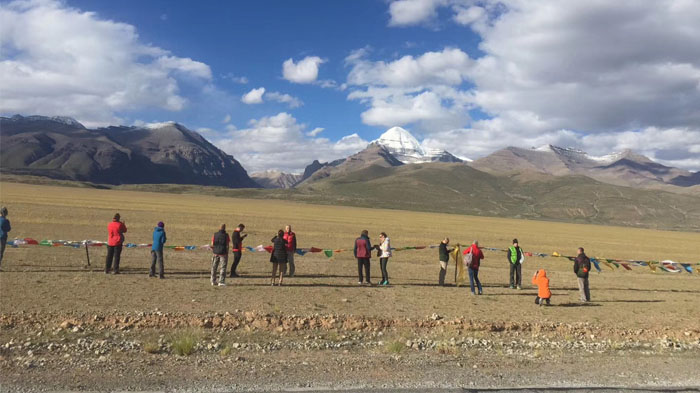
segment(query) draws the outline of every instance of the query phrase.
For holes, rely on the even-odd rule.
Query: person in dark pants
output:
[[[287,261],[289,269],[288,272],[288,276],[290,277],[294,276],[295,272],[295,265],[294,258],[297,247],[297,243],[296,234],[292,230],[291,225],[286,225],[284,233],[284,238],[286,242],[287,257]]]
[[[363,229],[360,236],[355,240],[354,249],[354,255],[358,262],[358,284],[362,286],[363,280],[363,273],[362,269],[364,268],[366,279],[366,284],[371,285],[370,272],[370,267],[371,251],[373,248],[370,241],[368,231]]]
[[[577,275],[579,288],[580,300],[583,302],[590,302],[591,298],[590,294],[588,277],[589,279],[589,272],[591,268],[591,264],[590,260],[586,255],[583,247],[578,247],[578,254],[574,261],[573,269],[575,274]]]
[[[120,214],[116,213],[113,218],[112,222],[108,224],[108,238],[107,253],[105,265],[105,274],[109,274],[113,267],[113,274],[119,274],[120,258],[122,250],[122,246],[124,241],[124,234],[128,231],[124,221],[120,221]]]
[[[241,259],[243,246],[242,245],[243,240],[248,234],[241,234],[245,228],[245,225],[241,223],[234,231],[232,237],[232,251],[234,258],[230,275],[230,277],[239,277],[236,271]]]
[[[382,280],[378,285],[389,285],[389,278],[387,269],[387,265],[390,257],[392,257],[391,247],[389,238],[385,232],[381,232],[379,239],[380,243],[378,247],[378,254],[380,258],[380,266],[382,274]]]
[[[475,281],[478,289],[478,294],[482,296],[482,287],[478,275],[480,265],[480,261],[485,257],[481,251],[478,246],[478,241],[475,240],[471,246],[466,249],[463,253],[466,260],[471,260],[467,265],[469,276],[470,282],[470,286],[471,294],[474,295],[476,294],[474,285]],[[471,257],[468,255],[471,254]]]
[[[524,258],[522,249],[519,246],[517,239],[513,239],[511,248],[509,246],[507,258],[509,262],[510,268],[510,284],[509,288],[512,289],[517,287],[518,290],[522,289],[522,279],[521,272],[522,262]]]
[[[8,210],[5,206],[0,209],[0,267],[3,258],[7,242],[8,236],[8,232],[12,231],[11,230],[11,226],[8,218],[7,220]]]
[[[455,248],[448,249],[449,242],[450,242],[449,238],[445,238],[440,244],[438,248],[439,248],[439,262],[440,266],[439,283],[440,287],[445,285],[445,279],[447,272],[447,268],[449,261],[450,254]]]
[[[283,282],[283,278],[286,271],[288,258],[287,257],[287,242],[284,236],[285,232],[280,229],[275,237],[271,239],[273,246],[272,254],[270,260],[273,264],[272,271],[272,278],[271,285],[274,287],[278,269],[279,269],[279,286],[282,286]]]
[[[227,269],[228,257],[228,253],[230,242],[230,238],[226,230],[226,225],[221,223],[220,230],[215,233],[212,238],[211,245],[213,254],[212,259],[212,264],[210,278],[211,286],[217,286],[217,270],[219,270],[218,282],[218,286],[226,286],[225,281]]]
[[[155,277],[156,262],[158,263],[159,273],[159,278],[162,279],[164,278],[164,270],[163,247],[167,240],[166,234],[164,228],[164,224],[161,220],[154,229],[153,234],[153,240],[151,254],[152,258],[150,270],[149,277]]]

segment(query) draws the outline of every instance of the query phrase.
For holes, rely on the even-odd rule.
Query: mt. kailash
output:
[[[384,133],[376,140],[371,142],[385,147],[392,155],[405,164],[433,162],[455,162],[472,161],[468,159],[461,159],[444,150],[423,148],[415,137],[408,131],[400,127],[392,127]]]

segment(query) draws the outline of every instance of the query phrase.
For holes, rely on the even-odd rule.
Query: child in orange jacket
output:
[[[532,282],[533,284],[538,286],[538,295],[535,300],[535,303],[541,306],[546,302],[546,305],[550,305],[551,293],[549,286],[549,280],[544,269],[540,269],[533,275]]]

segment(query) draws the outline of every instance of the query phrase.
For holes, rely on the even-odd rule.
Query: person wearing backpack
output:
[[[360,236],[355,241],[353,252],[355,258],[357,258],[358,266],[358,285],[363,285],[363,267],[365,272],[366,284],[371,286],[370,273],[370,265],[371,251],[375,248],[371,244],[367,230],[363,230]]]
[[[590,302],[591,297],[590,296],[588,276],[589,278],[589,272],[591,268],[591,264],[590,260],[586,255],[583,247],[578,247],[578,256],[574,260],[573,270],[576,275],[578,279],[579,292],[580,296],[580,300],[583,302]]]
[[[517,287],[518,290],[522,289],[522,282],[521,269],[524,258],[522,249],[519,246],[517,239],[513,239],[512,244],[509,248],[507,257],[509,262],[510,268],[510,283],[509,288],[512,289]]]
[[[480,262],[484,257],[483,252],[479,249],[477,240],[475,240],[472,245],[463,252],[464,256],[463,260],[468,270],[470,282],[470,286],[471,294],[474,295],[476,294],[474,284],[476,282],[478,290],[478,294],[482,296],[482,286],[478,277]]]

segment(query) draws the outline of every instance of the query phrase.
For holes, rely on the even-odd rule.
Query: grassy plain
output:
[[[0,281],[8,298],[2,305],[3,311],[79,309],[94,312],[108,308],[135,310],[153,308],[187,311],[225,311],[232,308],[299,313],[327,312],[387,316],[424,316],[432,313],[490,319],[512,318],[522,320],[542,318],[530,308],[535,291],[513,292],[507,289],[508,266],[503,253],[488,251],[480,274],[489,297],[470,299],[465,296],[466,291],[434,286],[438,272],[436,249],[398,251],[388,264],[393,288],[356,288],[356,264],[350,252],[339,253],[330,259],[316,253],[297,258],[298,277],[287,281],[287,288],[268,288],[266,278],[270,266],[267,253],[245,253],[240,268],[244,278],[229,281],[232,287],[221,290],[208,287],[209,252],[165,250],[167,280],[160,282],[145,279],[150,257],[148,249],[124,249],[121,265],[128,274],[118,278],[97,273],[103,266],[105,248],[90,248],[93,268],[86,270],[84,250],[33,246],[7,250]],[[169,245],[206,245],[220,223],[245,223],[250,234],[245,245],[268,244],[277,229],[291,223],[302,247],[349,249],[362,229],[368,229],[373,240],[381,230],[388,233],[394,247],[435,244],[444,236],[463,243],[478,239],[482,245],[505,248],[517,236],[525,250],[574,254],[577,246],[584,246],[590,256],[659,260],[695,261],[700,234],[652,230],[388,210],[312,205],[281,201],[235,199],[206,196],[70,188],[2,183],[2,203],[10,208],[14,236],[41,239],[106,239],[106,226],[114,212],[120,212],[128,227],[127,242],[150,243],[153,226],[160,220],[165,221]],[[653,273],[646,269],[606,271],[591,276],[593,298],[605,303],[605,307],[561,308],[551,312],[558,320],[575,321],[593,318],[603,323],[634,325],[659,323],[684,325],[698,320],[700,312],[697,302],[687,303],[699,293],[698,275]],[[532,257],[525,262],[523,273],[525,287],[536,268],[548,269],[556,303],[576,302],[576,283],[568,259]],[[375,260],[372,279],[378,283],[379,270]]]
[[[92,267],[86,267],[84,249],[27,246],[7,249],[2,265],[0,316],[39,315],[55,324],[68,317],[149,312],[182,313],[199,316],[250,311],[278,316],[313,315],[360,316],[366,318],[423,320],[435,314],[446,320],[456,319],[497,324],[582,324],[609,338],[627,340],[635,329],[650,341],[665,336],[699,340],[700,275],[654,273],[645,268],[609,271],[591,275],[592,306],[579,305],[576,282],[568,259],[529,257],[523,268],[523,291],[508,290],[508,264],[502,252],[487,252],[480,274],[485,295],[470,298],[464,288],[436,286],[439,268],[436,249],[400,251],[389,261],[390,287],[358,287],[352,251],[339,253],[330,259],[318,253],[297,258],[297,276],[286,280],[283,287],[270,287],[268,253],[245,253],[238,271],[243,277],[227,280],[229,286],[222,288],[209,286],[210,253],[206,251],[165,251],[166,281],[146,277],[150,259],[149,249],[125,249],[122,255],[122,276],[103,274],[105,248],[90,248]],[[478,239],[483,246],[505,248],[515,236],[526,251],[574,253],[578,246],[584,246],[590,256],[648,260],[671,260],[696,262],[700,233],[676,232],[632,228],[561,223],[310,204],[280,200],[240,199],[202,195],[90,189],[0,182],[0,202],[9,208],[13,229],[9,236],[59,240],[106,239],[106,226],[115,212],[120,212],[128,228],[126,242],[150,243],[153,228],[158,221],[165,221],[169,245],[205,245],[222,222],[231,228],[243,221],[249,234],[245,245],[268,244],[277,230],[291,223],[301,246],[349,250],[361,230],[368,229],[374,241],[381,230],[388,233],[394,247],[437,244],[445,235],[462,244]],[[539,308],[532,304],[537,290],[530,285],[530,277],[539,267],[549,270],[554,307]],[[394,330],[381,357],[408,356],[399,345],[412,334]],[[19,327],[8,322],[0,332],[0,345],[19,333]],[[378,261],[373,260],[372,277],[375,283],[379,281]],[[20,372],[7,362],[5,371]],[[698,364],[697,352],[693,353],[691,364]],[[451,355],[451,349],[439,352],[442,357]],[[293,352],[284,359],[297,359]],[[63,387],[76,388],[68,382]]]

